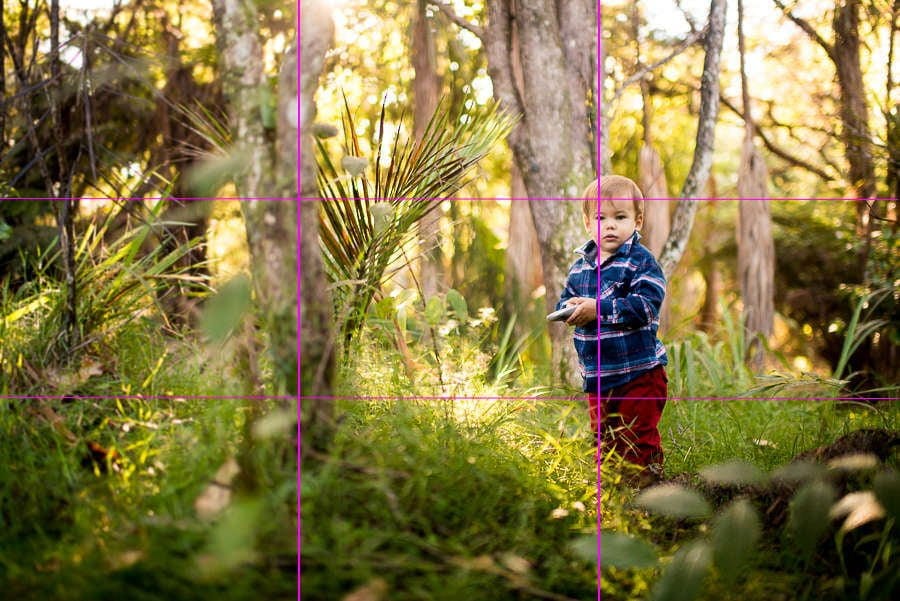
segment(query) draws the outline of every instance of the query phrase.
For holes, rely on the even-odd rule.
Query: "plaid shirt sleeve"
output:
[[[601,394],[630,382],[643,373],[657,366],[667,364],[665,348],[657,336],[660,309],[664,298],[666,282],[664,275],[652,254],[644,247],[639,244],[639,235],[636,231],[632,239],[623,244],[615,254],[604,262],[601,271],[601,283],[599,308],[600,334],[600,390]]]
[[[666,280],[658,264],[654,261],[641,260],[638,265],[630,260],[623,268],[623,280],[631,279],[630,284],[621,280],[613,286],[620,287],[628,287],[627,294],[623,297],[612,296],[601,300],[599,312],[604,323],[616,327],[632,329],[648,325],[658,319],[660,310],[665,294]]]

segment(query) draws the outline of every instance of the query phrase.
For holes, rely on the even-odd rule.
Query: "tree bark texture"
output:
[[[659,262],[667,279],[673,273],[684,252],[698,206],[698,199],[694,198],[704,188],[709,177],[712,164],[714,145],[714,135],[719,106],[719,66],[723,42],[727,0],[711,0],[708,29],[704,43],[705,57],[701,81],[701,98],[695,149],[692,165],[681,192],[681,199],[673,216],[671,233],[662,251]]]
[[[244,155],[246,168],[235,176],[235,184],[242,199],[242,209],[250,253],[256,299],[268,337],[273,361],[273,389],[276,394],[294,394],[297,390],[296,332],[296,221],[296,203],[291,200],[261,200],[294,189],[292,170],[283,167],[292,155],[282,158],[281,167],[276,167],[275,156],[278,131],[266,131],[261,104],[269,91],[263,70],[263,54],[259,37],[256,4],[251,0],[212,0],[218,47],[222,55],[225,92],[229,105],[233,139],[241,141],[233,151]],[[285,96],[278,107],[285,111],[297,95],[295,82],[287,66],[281,74],[280,92]],[[281,132],[281,147],[294,130],[284,116],[275,122],[288,130]],[[285,59],[288,66],[292,59],[289,52]]]
[[[333,25],[327,3],[319,0],[301,0],[301,87],[300,91],[301,121],[301,199],[301,252],[302,266],[300,318],[301,324],[301,408],[304,448],[322,449],[327,446],[333,422],[333,400],[329,399],[333,391],[335,335],[333,329],[332,299],[327,289],[319,242],[318,221],[319,201],[314,199],[317,195],[312,134],[308,133],[315,120],[316,108],[314,97],[326,54],[333,36]]]
[[[506,282],[505,288],[514,311],[519,311],[517,305],[528,302],[533,292],[543,284],[540,247],[533,219],[528,202],[521,200],[511,200],[510,205],[510,220],[508,233],[507,260],[505,272]],[[512,190],[515,199],[517,191],[524,194],[524,187],[514,165]]]
[[[596,108],[596,29],[585,25],[596,23],[597,4],[586,0],[534,0],[526,3],[514,0],[499,0],[487,3],[488,22],[484,40],[495,96],[506,109],[520,115],[520,121],[508,139],[525,186],[540,246],[548,311],[553,308],[564,283],[568,267],[576,258],[572,253],[585,239],[580,203],[548,199],[575,198],[596,174],[595,146],[592,113]],[[563,327],[551,327],[554,377],[576,386],[578,369],[570,332]]]
[[[229,111],[233,140],[238,141],[238,146],[231,151],[245,157],[244,170],[235,176],[235,184],[241,197],[256,198],[274,195],[273,178],[274,148],[268,139],[262,117],[261,104],[264,100],[267,85],[263,68],[263,54],[258,29],[258,14],[254,0],[212,0],[213,12],[217,41],[222,59],[224,91],[229,104]]]
[[[585,26],[596,21],[596,3],[585,0],[536,0],[526,3],[509,0],[498,0],[487,4],[488,24],[484,39],[495,96],[505,108],[521,116],[521,120],[508,139],[531,199],[575,197],[594,176],[594,144],[589,115],[593,108],[589,103],[594,97],[596,42],[595,28]]]
[[[753,199],[740,201],[738,225],[738,269],[743,307],[743,324],[745,328],[748,364],[761,371],[764,361],[763,347],[757,337],[768,337],[773,333],[774,313],[774,273],[775,253],[769,200],[761,200],[768,196],[766,183],[768,175],[763,157],[754,144],[749,126],[744,139],[738,183],[738,194],[743,199]]]
[[[413,82],[414,98],[414,119],[413,126],[415,140],[421,140],[427,125],[437,107],[441,91],[441,80],[436,71],[436,51],[434,37],[427,14],[427,0],[417,0],[412,20],[411,58],[415,73]],[[439,232],[440,211],[432,211],[418,223],[420,238],[423,248],[419,264],[419,282],[426,300],[438,293],[442,277]]]
[[[856,192],[857,198],[872,198],[875,194],[875,178],[868,110],[866,101],[860,57],[859,14],[861,4],[860,0],[837,0],[832,24],[835,34],[832,57],[835,65],[841,94],[840,111],[842,128],[841,135],[845,148],[845,155],[849,164],[848,181]],[[860,202],[860,210],[864,210],[864,205]]]

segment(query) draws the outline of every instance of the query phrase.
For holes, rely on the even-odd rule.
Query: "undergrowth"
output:
[[[51,406],[75,439],[66,438],[38,410],[38,401],[3,401],[0,407],[0,587],[4,598],[25,600],[201,600],[213,598],[225,600],[295,599],[295,506],[296,466],[285,423],[278,428],[278,436],[243,439],[248,407],[244,401],[230,400],[211,401],[85,400]],[[237,456],[250,445],[263,487],[220,504],[217,515],[201,514],[196,504],[228,458]]]
[[[542,598],[588,600],[596,599],[596,468],[584,403],[540,401],[347,401],[339,404],[339,428],[328,453],[305,457],[302,473],[302,597],[309,601],[342,599],[354,591],[372,590],[393,601],[474,599],[496,601]]]
[[[851,476],[836,477],[835,468],[810,470],[797,478],[799,491],[780,503],[753,508],[741,495],[714,515],[704,496],[680,485],[656,491],[657,502],[629,487],[623,478],[623,464],[612,452],[601,460],[602,597],[616,601],[671,600],[733,600],[748,601],[833,599],[886,600],[895,597],[897,556],[896,504],[900,497],[896,450],[885,465],[873,463],[851,468]],[[825,445],[857,429],[872,428],[897,433],[900,422],[900,405],[896,402],[862,403],[759,401],[669,401],[659,426],[666,455],[666,476],[677,482],[694,481],[698,473],[712,483],[717,478],[768,479],[799,453]],[[873,488],[888,508],[887,516],[870,515],[875,521],[845,532],[832,525],[841,489],[856,494],[843,503],[853,510],[865,511]],[[741,467],[731,462],[740,457]],[[799,474],[800,470],[779,472]]]

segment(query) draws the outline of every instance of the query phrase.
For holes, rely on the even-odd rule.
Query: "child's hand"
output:
[[[576,306],[576,311],[567,319],[566,324],[576,326],[583,326],[597,319],[597,308],[596,299],[590,298],[577,297],[568,300],[565,306]]]

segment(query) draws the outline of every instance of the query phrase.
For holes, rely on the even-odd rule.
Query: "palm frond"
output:
[[[325,141],[316,139],[318,161],[317,182],[322,199],[320,214],[320,237],[326,271],[336,285],[335,298],[346,341],[351,339],[361,326],[372,299],[379,292],[388,267],[398,261],[410,261],[401,252],[416,233],[416,224],[465,185],[473,167],[487,155],[493,145],[509,133],[517,119],[494,103],[454,118],[448,107],[439,104],[418,141],[403,133],[402,117],[391,142],[389,158],[385,166],[386,105],[382,103],[374,141],[374,158],[358,177],[338,167],[342,162],[332,160]],[[352,112],[345,95],[342,121],[344,156],[365,158]]]

